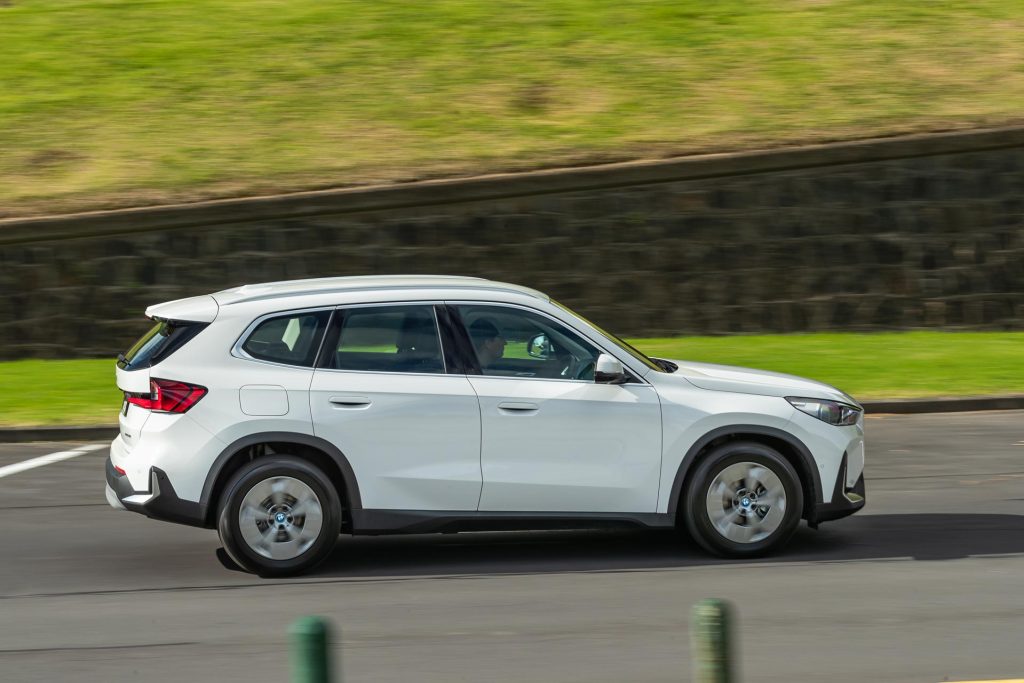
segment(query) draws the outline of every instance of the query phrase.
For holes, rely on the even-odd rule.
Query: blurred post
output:
[[[691,628],[692,636],[693,673],[695,683],[735,683],[735,671],[733,645],[731,636],[733,616],[731,606],[723,600],[709,599],[698,603],[693,607]]]
[[[331,677],[329,658],[329,628],[324,618],[313,616],[306,616],[295,621],[289,629],[291,644],[291,683],[330,683]]]

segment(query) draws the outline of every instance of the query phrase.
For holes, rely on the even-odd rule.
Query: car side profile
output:
[[[812,526],[854,513],[865,503],[863,410],[851,397],[827,385],[789,375],[678,360],[650,358],[534,289],[480,279],[439,275],[328,278],[250,285],[152,306],[145,312],[155,326],[117,360],[117,385],[126,394],[106,469],[106,497],[112,506],[172,522],[217,529],[225,550],[240,567],[265,576],[305,572],[330,554],[339,535],[566,528],[623,525],[684,528],[704,549],[724,557],[756,557],[783,546],[803,518]]]

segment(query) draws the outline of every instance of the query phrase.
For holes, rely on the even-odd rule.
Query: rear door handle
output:
[[[498,404],[499,410],[514,413],[527,413],[536,412],[539,408],[538,404],[526,402],[503,402]]]
[[[333,396],[329,398],[329,402],[336,407],[341,408],[348,408],[353,409],[370,407],[371,401],[368,397],[360,396]]]

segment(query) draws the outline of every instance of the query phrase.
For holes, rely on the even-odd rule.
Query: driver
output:
[[[486,369],[497,360],[503,357],[506,341],[502,336],[497,326],[487,318],[479,318],[469,326],[469,334],[482,369]]]

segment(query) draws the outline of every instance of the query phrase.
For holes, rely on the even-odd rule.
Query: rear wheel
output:
[[[317,467],[301,459],[280,455],[255,460],[242,467],[229,482],[222,497],[218,518],[218,532],[225,549],[233,561],[245,569],[263,576],[282,576],[307,571],[329,555],[338,537],[341,524],[341,509],[337,494],[328,477]]]
[[[731,442],[718,447],[700,463],[688,486],[684,511],[688,530],[695,540],[708,551],[721,556],[739,558],[760,556],[779,548],[790,538],[798,526],[803,506],[803,494],[799,477],[792,465],[774,449],[756,442]]]

